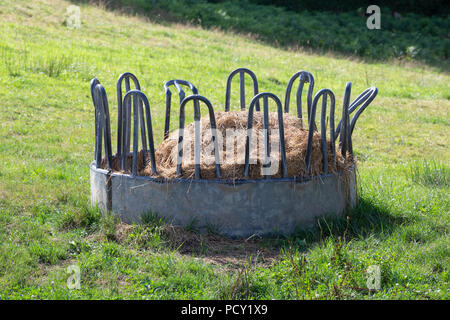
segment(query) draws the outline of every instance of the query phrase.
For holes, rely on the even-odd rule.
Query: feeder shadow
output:
[[[388,236],[398,227],[408,221],[407,217],[394,216],[388,209],[378,205],[367,199],[359,198],[358,205],[339,218],[324,218],[318,219],[313,227],[307,228],[296,228],[295,232],[289,236],[283,235],[274,235],[266,237],[251,237],[247,239],[232,239],[213,233],[201,233],[169,224],[163,225],[162,236],[170,247],[177,250],[179,254],[198,257],[204,261],[213,264],[229,269],[239,269],[249,262],[266,268],[276,262],[283,248],[292,247],[300,251],[306,251],[312,246],[328,238],[340,238],[346,241],[354,239],[364,239],[370,237],[376,237],[380,238]]]
[[[177,249],[180,254],[199,257],[206,262],[222,266],[229,269],[237,269],[242,267],[245,263],[250,261],[261,266],[268,266],[272,264],[279,255],[280,248],[274,245],[266,239],[257,239],[253,238],[243,239],[232,239],[216,234],[206,233],[208,234],[201,234],[196,232],[188,231],[184,228],[170,225],[165,225],[163,231],[163,236],[170,246]]]
[[[369,199],[359,198],[358,205],[338,218],[322,218],[317,220],[313,227],[307,228],[297,228],[292,235],[275,235],[264,237],[252,237],[245,239],[231,239],[213,232],[201,233],[195,228],[190,228],[174,226],[153,213],[145,215],[142,218],[144,225],[158,226],[164,246],[176,251],[182,255],[194,256],[208,263],[216,265],[229,270],[240,269],[249,263],[263,267],[269,267],[278,261],[281,253],[287,248],[293,249],[304,252],[313,246],[329,238],[347,241],[354,239],[362,240],[369,237],[382,239],[390,235],[402,224],[409,222],[412,218],[394,215],[385,207],[376,204]],[[116,231],[116,237],[119,242],[123,241],[133,227],[131,225],[120,223]]]

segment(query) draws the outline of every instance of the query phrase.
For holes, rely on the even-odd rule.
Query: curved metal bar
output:
[[[94,96],[94,90],[96,85],[101,83],[99,81],[97,78],[93,78],[90,83],[90,87],[91,95],[94,107],[95,123],[95,141],[97,141],[98,131],[97,132],[98,122],[97,109],[96,102]],[[97,151],[97,143],[95,143],[94,158],[96,157]]]
[[[357,107],[360,103],[364,102],[362,106],[358,109],[353,117],[352,117],[350,125],[351,125],[350,134],[352,134],[355,126],[356,122],[361,114],[374,99],[378,93],[378,89],[376,87],[372,87],[367,90],[369,90],[368,94],[365,99],[361,99],[361,102],[360,102],[352,108],[351,106],[349,112],[350,113],[352,113]]]
[[[297,117],[302,120],[303,119],[302,112],[302,96],[303,88],[305,83],[309,83],[308,91],[307,96],[307,109],[308,121],[310,118],[311,108],[313,97],[314,82],[314,78],[312,74],[306,71],[299,71],[292,76],[289,81],[286,89],[284,111],[285,113],[289,113],[289,108],[291,91],[294,83],[298,77],[300,81],[296,96],[297,112]]]
[[[339,122],[340,127],[339,134],[339,142],[341,154],[345,157],[351,143],[350,123],[349,116],[350,112],[349,111],[350,107],[349,107],[351,91],[351,82],[347,82],[345,90],[344,98],[343,103],[342,117],[340,123]]]
[[[123,134],[125,134],[128,138],[124,140],[129,142],[125,149],[127,155],[130,150],[129,140],[130,142],[130,133],[129,131],[125,131],[122,129],[126,126],[130,131],[131,124],[131,117],[123,113],[123,103],[122,84],[125,79],[125,93],[130,92],[130,79],[132,79],[136,90],[141,90],[140,84],[136,76],[129,72],[125,72],[118,77],[116,88],[117,92],[118,112],[118,122],[117,145],[117,153],[120,158],[123,147],[122,149]],[[141,123],[141,128],[145,129],[144,123],[142,118]],[[142,104],[140,104],[141,114],[142,112]],[[145,132],[141,132],[142,136],[145,136]]]
[[[351,124],[351,128],[350,133],[352,134],[353,131],[357,120],[361,114],[374,99],[378,93],[378,89],[375,87],[370,87],[362,92],[350,105],[349,108],[349,114],[353,113],[361,104],[363,104],[358,110],[356,114],[352,117]],[[339,135],[341,125],[340,121],[338,125],[336,128],[335,135],[335,140]]]
[[[326,112],[327,94],[330,98],[330,140],[332,143],[332,151],[334,160],[335,162],[335,149],[333,146],[334,142],[333,138],[334,134],[334,118],[335,100],[334,93],[329,89],[321,89],[315,96],[312,103],[311,110],[309,126],[307,149],[305,160],[306,166],[306,173],[309,174],[310,172],[311,159],[313,138],[315,117],[317,106],[318,101],[322,95],[323,96],[322,101],[321,124],[321,146],[323,157],[323,168],[324,174],[328,172],[327,150],[326,139]]]
[[[270,98],[276,102],[277,106],[278,121],[279,125],[280,146],[282,162],[282,167],[283,177],[287,177],[287,167],[285,146],[284,133],[283,113],[282,104],[279,98],[275,94],[267,92],[256,94],[256,96],[251,101],[248,113],[248,118],[247,131],[245,155],[244,177],[248,177],[249,171],[250,145],[253,122],[253,111],[260,98],[263,98],[264,133],[266,157],[264,166],[270,165],[270,155],[269,126],[269,121],[268,98]],[[266,179],[270,179],[270,175],[266,175]]]
[[[215,115],[212,104],[206,97],[197,94],[186,97],[182,102],[180,106],[179,127],[178,152],[177,155],[177,176],[181,176],[182,170],[183,144],[185,117],[185,107],[188,102],[192,100],[199,102],[202,101],[207,106],[209,113],[211,130],[214,147],[216,174],[217,179],[221,177],[220,168],[220,157],[217,138]],[[200,140],[200,121],[201,117],[200,110],[194,107],[195,135],[194,145],[195,165],[195,179],[200,179],[200,147],[201,149]]]
[[[102,134],[105,141],[105,157],[107,161],[107,165],[108,169],[111,169],[112,159],[111,136],[110,122],[109,109],[107,97],[106,92],[103,86],[98,82],[93,89],[93,99],[97,121],[96,126],[95,158],[97,168],[101,168],[102,156]],[[95,83],[94,79],[92,83]]]
[[[256,75],[250,69],[244,68],[238,68],[230,73],[228,77],[226,86],[225,109],[226,112],[230,111],[231,84],[233,78],[238,72],[240,76],[240,104],[241,110],[245,110],[245,72],[252,78],[253,82],[254,92],[255,97],[258,93],[259,89],[258,88],[258,81]],[[259,101],[256,106],[256,111],[260,111]]]
[[[149,150],[146,147],[147,144],[143,144],[144,156],[144,161],[147,161],[146,157],[147,151],[150,152],[150,158],[152,173],[156,174],[157,173],[155,157],[155,150],[154,145],[152,125],[150,108],[148,99],[144,93],[138,90],[129,90],[126,94],[123,101],[123,106],[125,106],[125,111],[127,115],[131,116],[131,99],[133,96],[133,146],[132,169],[132,174],[137,176],[138,172],[137,170],[138,152],[138,133],[139,133],[138,129],[140,124],[144,123],[143,115],[139,110],[143,103],[145,107],[145,116],[147,124],[148,138]],[[126,147],[127,143],[125,140],[127,136],[123,135],[121,161],[121,169],[126,171],[126,160],[127,156]],[[130,131],[132,129],[124,126],[124,130]],[[142,137],[143,143],[146,139],[146,135]],[[141,130],[141,133],[146,131]]]
[[[184,80],[171,80],[164,83],[164,89],[166,96],[166,106],[165,123],[164,136],[164,140],[168,138],[169,134],[170,126],[170,122],[171,100],[171,96],[172,94],[169,88],[170,86],[174,85],[178,91],[180,103],[185,99],[185,93],[182,89],[180,85],[186,86],[190,88],[193,94],[198,94],[198,90],[191,82]],[[194,104],[195,104],[194,108],[198,111],[198,100],[194,100]]]

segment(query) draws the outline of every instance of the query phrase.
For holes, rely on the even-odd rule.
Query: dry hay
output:
[[[220,166],[222,179],[242,179],[244,171],[245,145],[247,130],[248,112],[243,110],[238,112],[215,112],[216,128],[223,138],[223,146],[220,150],[222,160],[226,152],[226,157],[235,157],[230,161],[222,161]],[[320,132],[314,132],[311,159],[311,172],[307,175],[305,161],[308,135],[308,131],[302,127],[301,120],[288,114],[283,114],[284,131],[288,177],[300,177],[323,175],[323,166],[321,146],[321,136]],[[142,175],[172,179],[176,178],[176,167],[178,144],[178,130],[175,130],[156,150],[155,156],[158,175],[153,175],[149,160],[144,161],[144,154],[142,150],[139,152],[138,165],[139,174]],[[202,134],[201,147],[200,175],[202,179],[216,179],[216,172],[214,157],[214,152],[211,142],[211,131],[209,117],[202,117],[201,122],[201,130]],[[262,163],[256,155],[264,152],[263,147],[258,141],[263,142],[263,117],[262,112],[254,112],[252,138],[256,147],[251,150],[251,158],[257,159],[255,163],[249,165],[249,178],[260,179],[266,177],[261,174]],[[184,130],[184,152],[181,178],[193,178],[195,170],[193,150],[194,152],[194,123],[189,123]],[[331,145],[328,138],[327,144],[328,172],[342,172],[352,164],[354,160],[349,154],[344,158],[336,147],[336,163],[332,162]],[[226,144],[226,132],[231,129],[238,129],[235,140],[240,141],[239,151],[235,141],[232,152],[227,153]],[[281,159],[278,148],[271,147],[271,161],[278,161],[278,172],[271,177],[282,177]],[[276,112],[269,112],[269,131],[278,133],[278,117]],[[114,171],[120,171],[120,159],[113,158],[112,166]],[[127,167],[131,167],[131,154],[127,160]],[[280,141],[278,137],[274,136],[271,142]],[[106,167],[105,160],[102,165]]]

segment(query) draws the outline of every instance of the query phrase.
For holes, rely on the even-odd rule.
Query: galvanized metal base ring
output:
[[[91,193],[92,204],[103,210],[109,210],[119,216],[122,221],[129,223],[140,223],[143,215],[152,214],[165,219],[169,223],[180,226],[195,226],[198,230],[209,231],[213,230],[228,237],[239,238],[255,235],[263,236],[292,234],[298,228],[302,229],[311,226],[321,217],[339,216],[357,204],[357,197],[355,165],[344,174],[329,174],[315,177],[307,181],[299,181],[293,178],[282,178],[266,180],[237,180],[233,181],[217,180],[176,179],[172,181],[164,181],[146,176],[135,176],[127,174],[113,173],[96,167],[95,161],[90,165]]]

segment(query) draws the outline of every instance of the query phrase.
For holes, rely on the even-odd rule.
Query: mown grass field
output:
[[[0,299],[183,299],[240,298],[263,299],[449,299],[450,159],[449,142],[450,76],[436,69],[414,64],[366,63],[353,59],[274,48],[246,37],[179,24],[160,25],[139,17],[128,16],[88,5],[81,5],[82,29],[69,29],[63,23],[68,2],[60,0],[18,1],[5,0],[0,5]],[[346,81],[353,81],[352,98],[369,86],[378,86],[379,95],[361,117],[354,132],[354,148],[359,161],[359,206],[341,220],[319,221],[315,229],[302,231],[288,238],[238,240],[228,240],[212,235],[198,235],[194,230],[174,229],[160,221],[150,218],[145,225],[127,226],[90,208],[89,163],[93,160],[94,137],[94,117],[89,85],[90,78],[99,77],[109,96],[113,135],[116,127],[115,81],[121,72],[130,71],[137,75],[151,103],[154,133],[158,144],[162,139],[164,122],[164,81],[176,78],[189,80],[220,110],[224,105],[226,76],[236,67],[249,67],[259,77],[261,90],[273,92],[283,99],[286,82],[295,71],[304,70],[312,72],[316,80],[316,90],[327,87],[335,92],[337,101],[342,101]],[[367,267],[378,264],[382,271],[381,290],[369,292],[366,287]],[[66,268],[73,263],[81,267],[81,290],[68,290]],[[238,108],[237,83],[232,100]]]
[[[409,3],[416,13],[409,13],[405,6],[398,3],[389,3],[399,9],[388,8],[377,2],[380,6],[380,29],[370,31],[366,25],[365,11],[370,2],[365,5],[362,1],[312,1],[308,3],[304,1],[279,1],[279,5],[297,4],[298,11],[292,11],[285,8],[273,5],[271,1],[244,0],[111,0],[106,2],[102,0],[71,0],[75,3],[99,3],[110,8],[119,8],[127,12],[135,12],[146,15],[163,23],[167,21],[186,22],[206,28],[238,32],[245,35],[251,34],[254,38],[276,46],[288,47],[320,53],[331,51],[335,54],[357,56],[368,61],[381,61],[391,59],[429,63],[442,70],[449,70],[449,60],[450,40],[448,36],[450,25],[444,4],[428,3],[428,9],[439,8],[439,14],[425,14],[426,10],[420,10],[420,3]],[[329,3],[341,8],[334,11],[327,11],[324,7],[330,8]],[[395,17],[394,11],[402,11],[401,17]],[[261,5],[256,3],[266,3]]]

